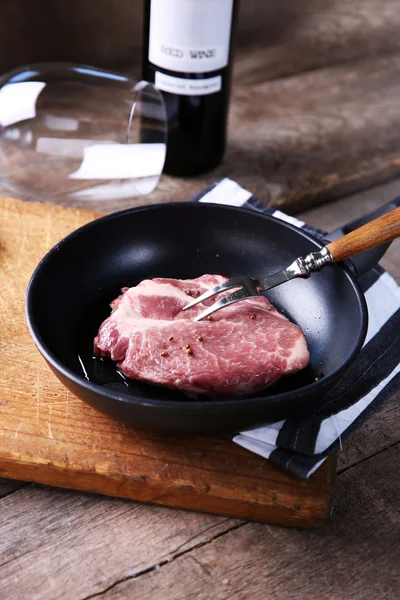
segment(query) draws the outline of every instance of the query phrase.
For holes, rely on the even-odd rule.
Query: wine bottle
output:
[[[165,100],[168,120],[168,143],[164,171],[170,175],[185,176],[201,174],[210,170],[221,162],[225,149],[227,118],[230,89],[230,79],[232,59],[232,30],[236,19],[238,0],[145,0],[143,67],[143,79],[153,83],[162,91]]]

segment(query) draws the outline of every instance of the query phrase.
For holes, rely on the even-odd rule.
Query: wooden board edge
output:
[[[331,504],[336,465],[334,459],[328,458],[326,482],[326,495],[319,503],[314,502],[308,507],[299,503],[290,507],[281,505],[277,502],[271,501],[262,503],[258,497],[256,502],[240,501],[216,495],[210,491],[197,489],[191,486],[173,485],[152,483],[139,476],[130,478],[111,474],[107,476],[101,473],[72,470],[65,470],[53,464],[36,464],[32,462],[17,462],[12,459],[0,456],[0,477],[36,483],[51,486],[133,500],[146,503],[163,505],[172,508],[191,510],[222,516],[269,524],[303,528],[319,528],[325,525],[331,513]]]
[[[25,213],[30,212],[37,212],[41,213],[50,210],[61,213],[65,213],[74,214],[78,211],[85,214],[92,220],[105,216],[109,213],[82,206],[82,207],[69,206],[56,202],[51,202],[35,200],[30,200],[17,198],[0,194],[0,202],[8,205],[14,210]]]

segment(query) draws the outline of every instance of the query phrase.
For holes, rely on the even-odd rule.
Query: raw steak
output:
[[[300,329],[275,309],[266,298],[260,296],[233,304],[212,315],[211,319],[196,322],[191,319],[206,307],[202,304],[182,313],[182,309],[190,300],[190,296],[196,296],[223,281],[224,277],[217,275],[205,275],[193,280],[161,279],[145,280],[135,287],[122,289],[122,294],[111,303],[112,313],[102,324],[94,341],[95,355],[111,358],[128,377],[197,394],[204,393],[213,396],[247,395],[262,390],[276,381],[282,376],[298,371],[308,365],[309,355],[305,339]]]

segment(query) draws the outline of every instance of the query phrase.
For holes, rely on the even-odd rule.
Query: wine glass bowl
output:
[[[144,81],[137,82],[127,76],[88,66],[66,63],[43,63],[23,67],[0,77],[0,141],[1,179],[3,186],[19,197],[64,203],[86,205],[97,208],[102,201],[133,197],[149,193],[156,187],[163,168],[166,150],[166,113],[162,95],[153,85]]]

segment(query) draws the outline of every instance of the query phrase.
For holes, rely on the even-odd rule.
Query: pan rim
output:
[[[282,219],[247,208],[213,203],[168,202],[129,208],[103,215],[76,229],[56,243],[42,258],[32,273],[26,290],[25,305],[25,316],[30,334],[37,348],[48,363],[62,376],[76,385],[82,387],[88,392],[99,395],[104,399],[146,408],[179,409],[183,412],[211,411],[216,413],[228,410],[240,410],[250,405],[254,408],[266,407],[310,393],[310,397],[315,395],[317,389],[321,387],[321,394],[326,393],[322,389],[326,390],[330,381],[336,381],[339,375],[347,369],[362,347],[366,336],[368,324],[368,311],[365,297],[355,276],[346,264],[335,264],[332,268],[339,268],[344,271],[354,291],[360,310],[361,321],[359,334],[352,351],[338,368],[323,379],[291,391],[254,397],[248,396],[229,399],[220,399],[204,402],[197,400],[167,400],[151,398],[143,398],[134,394],[118,392],[89,381],[68,368],[49,350],[40,333],[40,329],[35,322],[32,305],[32,297],[39,275],[52,257],[57,255],[60,246],[73,240],[89,229],[95,228],[100,223],[122,217],[128,214],[181,207],[186,210],[197,210],[212,209],[246,215],[266,221],[272,221],[310,241],[319,249],[325,245],[311,234]]]

